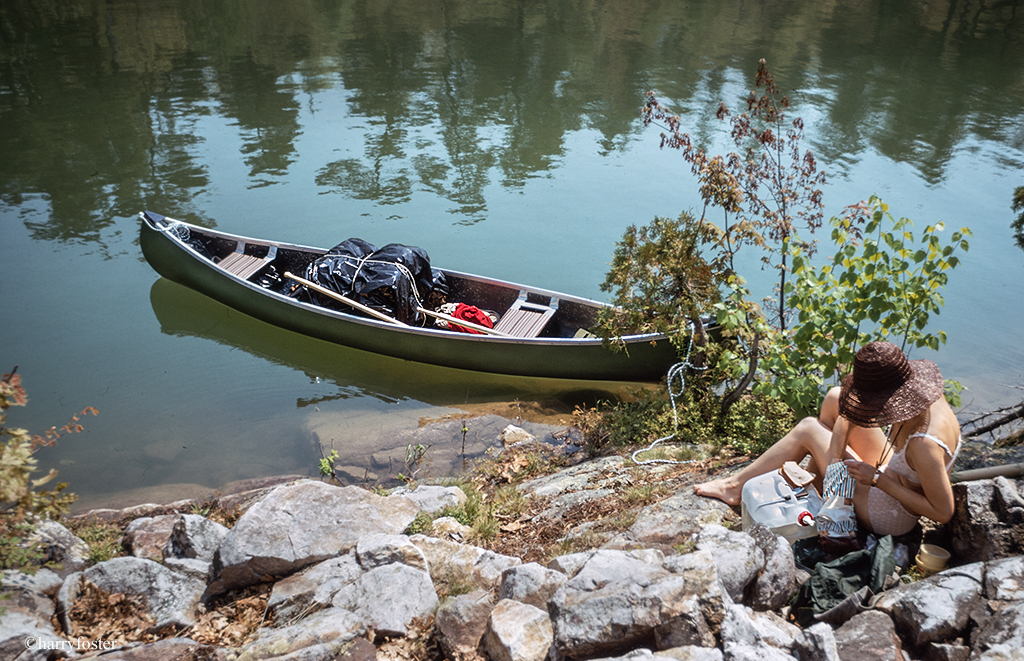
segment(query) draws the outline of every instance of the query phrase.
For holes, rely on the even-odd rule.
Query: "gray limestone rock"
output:
[[[661,551],[654,549],[638,549],[629,551],[604,549],[600,550],[580,552],[555,557],[548,564],[548,568],[562,573],[570,577],[575,576],[577,572],[596,556],[607,551],[611,552],[606,558],[619,558],[624,554],[630,558],[643,563],[652,563],[659,564],[665,561],[665,556]]]
[[[537,438],[532,434],[524,429],[512,424],[508,424],[501,432],[498,437],[502,444],[503,448],[508,448],[537,442]]]
[[[720,500],[698,496],[687,490],[676,494],[642,509],[628,532],[628,536],[637,544],[662,545],[671,545],[687,541],[694,535],[699,533],[705,526],[720,525],[733,514],[732,509]]]
[[[49,620],[54,615],[54,605],[53,598],[59,590],[63,582],[62,578],[48,568],[41,568],[31,575],[12,570],[0,571],[0,592],[3,596],[0,602],[0,608],[14,609],[37,617],[44,622]]]
[[[785,606],[796,587],[796,566],[792,547],[784,537],[777,536],[762,524],[756,524],[744,532],[751,536],[764,555],[765,559],[764,567],[756,578],[751,592],[749,605],[756,610],[778,610]]]
[[[164,557],[164,548],[168,544],[173,532],[174,527],[180,516],[176,514],[168,514],[151,517],[144,517],[135,519],[127,526],[122,542],[124,549],[133,556],[160,562]]]
[[[498,599],[510,599],[546,610],[548,601],[554,594],[569,578],[561,572],[545,568],[537,563],[532,562],[512,567],[504,571],[498,594]]]
[[[83,579],[95,585],[100,589],[111,594],[122,593],[140,597],[155,622],[150,631],[159,631],[171,626],[189,627],[195,622],[195,611],[205,587],[204,583],[173,571],[153,561],[134,557],[119,557],[98,564],[82,572],[69,575],[65,580],[57,597],[58,615],[66,631],[72,631],[68,615],[77,599]]]
[[[689,646],[683,646],[665,650],[651,654],[656,661],[722,661],[724,656],[721,650],[713,647]]]
[[[491,613],[481,644],[492,661],[544,661],[548,656],[553,640],[552,626],[547,612],[533,606],[505,598],[497,603]]]
[[[722,651],[716,648],[712,648],[693,646],[683,646],[652,653],[648,648],[639,648],[631,651],[621,656],[609,657],[604,657],[600,659],[595,659],[591,661],[723,661]]]
[[[907,585],[900,585],[882,594],[874,603],[874,607],[890,616],[902,638],[918,646],[933,642],[942,642],[962,636],[965,632],[970,620],[970,614],[982,595],[983,562],[950,569],[923,580]]]
[[[924,649],[923,658],[929,661],[969,661],[971,653],[971,649],[963,645],[955,643],[929,643]]]
[[[904,661],[905,657],[902,651],[902,644],[896,633],[894,624],[889,616],[879,610],[869,610],[854,616],[833,632],[841,661]]]
[[[414,489],[400,488],[393,491],[393,495],[403,495],[417,504],[421,510],[433,514],[438,512],[447,507],[455,508],[465,503],[467,496],[459,487],[453,486],[448,487],[436,485],[419,485]]]
[[[400,563],[424,571],[428,570],[426,557],[420,549],[410,541],[408,536],[398,535],[371,534],[359,540],[356,546],[355,553],[360,566],[366,571],[376,567],[396,563]]]
[[[212,562],[191,558],[184,558],[168,557],[163,560],[163,565],[172,570],[194,579],[199,580],[206,584],[209,580],[212,569]]]
[[[48,520],[36,522],[30,541],[35,541],[39,543],[44,551],[47,561],[61,565],[62,572],[69,572],[78,571],[86,567],[89,563],[90,548],[83,540],[72,533],[59,522]]]
[[[1024,659],[1024,601],[1015,601],[1006,605],[984,623],[972,636],[972,659],[989,659],[993,661],[1004,659]]]
[[[47,661],[77,656],[77,652],[67,640],[57,635],[49,622],[34,615],[10,608],[0,618],[0,659],[11,659],[19,661]]]
[[[730,658],[733,653],[730,648],[777,650],[790,654],[801,631],[798,627],[787,622],[775,613],[758,613],[746,606],[735,604],[727,607],[725,617],[721,627],[721,638],[726,657]]]
[[[795,638],[793,649],[796,656],[802,661],[840,661],[838,648],[832,627],[825,623],[817,623],[800,632]]]
[[[240,649],[235,661],[258,661],[266,659],[275,659],[306,650],[304,658],[314,658],[333,659],[339,654],[344,652],[348,643],[366,631],[365,623],[355,614],[343,608],[328,608],[311,615],[294,625],[273,629],[261,629],[257,639]]]
[[[765,561],[764,554],[758,546],[753,537],[745,533],[731,531],[719,525],[708,525],[697,535],[697,548],[711,553],[719,578],[734,601],[742,601],[747,587],[764,567]]]
[[[1016,556],[987,563],[985,568],[984,591],[986,598],[993,600],[1007,601],[1014,600],[1019,601],[1024,599],[1024,556]]]
[[[666,558],[664,566],[674,573],[683,577],[691,593],[697,597],[701,610],[701,615],[708,624],[713,634],[718,634],[728,607],[734,603],[726,591],[717,573],[716,566],[709,552],[700,550],[687,554]]]
[[[139,643],[126,645],[118,649],[103,653],[100,657],[103,661],[142,661],[165,660],[184,661],[192,659],[206,661],[226,661],[230,658],[227,649],[202,644],[188,638],[169,638],[149,643]]]
[[[431,578],[438,583],[468,585],[473,589],[495,590],[499,586],[503,572],[508,568],[521,564],[521,559],[495,553],[478,547],[458,543],[418,534],[410,537],[410,541],[421,550],[426,558]]]
[[[953,550],[965,562],[987,561],[1021,554],[1024,550],[1024,499],[1021,495],[1023,482],[1009,480],[1003,476],[990,480],[969,481],[955,484],[953,488],[956,506],[953,517],[949,524]]]
[[[680,562],[646,562],[627,552],[603,550],[591,553],[590,558],[549,601],[548,608],[552,621],[555,647],[559,654],[573,658],[613,653],[648,640],[661,638],[667,646],[682,638],[697,639],[715,630],[704,615],[703,590],[709,587],[723,597],[710,557],[704,554],[693,565]],[[713,615],[720,623],[722,615]]]
[[[622,457],[610,456],[589,461],[553,474],[541,476],[524,482],[516,486],[517,490],[527,495],[538,497],[551,497],[566,493],[604,486],[608,483],[607,473],[623,466],[625,461]]]
[[[201,516],[192,514],[185,514],[178,517],[172,528],[170,537],[163,547],[163,558],[179,558],[196,559],[206,562],[212,562],[215,553],[222,543],[229,531],[227,527]]]
[[[331,601],[334,606],[344,608],[354,613],[370,628],[385,635],[405,635],[413,621],[428,617],[438,605],[438,598],[428,573],[403,564],[396,563],[374,568],[365,572],[354,581],[340,588]]]
[[[279,623],[301,617],[306,611],[331,603],[338,590],[352,583],[364,573],[353,553],[327,560],[307,568],[300,572],[276,582],[266,605],[274,612]]]
[[[440,646],[447,656],[457,659],[472,658],[476,654],[488,623],[494,604],[489,592],[482,590],[476,590],[467,594],[459,595],[445,600],[438,608],[435,614],[435,626]]]
[[[401,496],[384,498],[357,487],[337,487],[314,480],[277,488],[247,511],[226,536],[214,558],[215,579],[208,589],[208,594],[212,595],[261,582],[266,577],[281,577],[318,562],[347,553],[365,536],[373,533],[396,534],[402,532],[414,519],[419,510],[415,503]]]
[[[460,543],[468,539],[472,533],[472,528],[461,523],[453,517],[445,516],[433,520],[429,533],[430,536]]]

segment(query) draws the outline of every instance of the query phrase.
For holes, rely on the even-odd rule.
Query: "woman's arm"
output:
[[[840,416],[836,418],[833,424],[829,445],[826,465],[843,460],[847,457],[847,438],[851,425],[846,419]]]
[[[879,473],[875,486],[894,498],[911,514],[926,517],[939,523],[947,523],[952,517],[954,510],[954,500],[945,465],[947,459],[944,451],[938,445],[923,438],[913,438],[908,440],[906,453],[908,464],[917,471],[923,493],[918,492],[903,485],[898,477],[885,472]],[[875,478],[876,470],[872,465],[857,461],[847,461],[847,467],[851,475],[861,484],[870,485]]]

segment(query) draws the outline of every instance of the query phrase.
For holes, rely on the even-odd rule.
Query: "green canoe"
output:
[[[363,315],[342,303],[320,306],[296,298],[297,278],[279,277],[291,287],[284,288],[268,282],[267,273],[305,275],[307,266],[328,250],[249,238],[211,230],[146,211],[141,213],[140,244],[147,261],[162,276],[193,289],[257,319],[316,338],[380,354],[425,363],[499,374],[589,380],[658,381],[677,360],[674,348],[665,335],[648,334],[624,337],[628,351],[613,352],[584,330],[591,328],[605,303],[518,284],[442,269],[450,290],[448,299],[496,312],[502,317],[494,328],[502,334],[475,334],[451,331],[434,325],[434,318],[422,314],[421,326],[399,324]]]

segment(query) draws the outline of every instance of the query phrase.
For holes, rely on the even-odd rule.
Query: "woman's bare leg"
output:
[[[800,462],[809,455],[812,457],[812,471],[820,477],[824,474],[831,435],[831,431],[817,418],[809,417],[803,419],[788,433],[767,450],[752,463],[734,475],[728,476],[694,486],[694,493],[703,496],[717,498],[732,506],[738,505],[741,499],[743,485],[751,478],[779,469],[788,461]]]

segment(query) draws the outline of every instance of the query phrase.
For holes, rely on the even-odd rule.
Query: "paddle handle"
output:
[[[407,327],[408,325],[401,322],[378,311],[324,287],[286,271],[284,275],[287,278],[295,281],[315,291],[335,299],[380,320],[400,326]]]
[[[461,319],[442,313],[429,310],[422,307],[417,307],[418,311],[429,316],[444,320],[451,324],[455,324],[467,328],[474,329],[486,334],[502,337],[512,337],[488,327]]]

